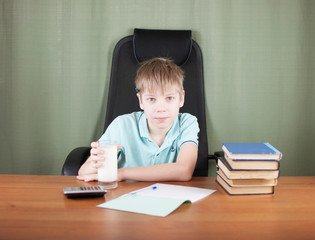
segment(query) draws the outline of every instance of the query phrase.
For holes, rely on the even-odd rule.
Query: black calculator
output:
[[[102,197],[108,191],[98,186],[92,186],[90,187],[67,187],[63,189],[64,194],[69,198],[75,198],[92,197]]]

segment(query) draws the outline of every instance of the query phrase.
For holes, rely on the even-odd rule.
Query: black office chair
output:
[[[205,102],[204,93],[203,66],[201,50],[196,42],[191,39],[191,30],[158,30],[134,29],[134,35],[125,37],[118,42],[114,50],[113,56],[106,116],[104,132],[114,118],[120,115],[140,110],[138,100],[136,96],[134,81],[137,69],[142,61],[155,57],[165,57],[171,59],[184,70],[185,74],[184,86],[185,90],[185,103],[180,112],[187,112],[197,117],[200,129],[199,140],[198,158],[193,176],[208,176],[208,158],[214,159],[214,155],[208,155],[208,147],[206,127]],[[90,149],[89,147],[81,147],[73,150],[67,157],[62,170],[62,175],[77,175],[79,169],[88,157]]]

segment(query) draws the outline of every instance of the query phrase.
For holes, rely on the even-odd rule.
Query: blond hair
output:
[[[161,88],[163,93],[164,91],[172,87],[178,87],[179,92],[182,92],[184,90],[183,85],[184,78],[184,74],[183,70],[169,59],[163,58],[153,58],[142,62],[137,72],[135,80],[136,89],[138,92],[145,91],[151,92],[158,88]]]

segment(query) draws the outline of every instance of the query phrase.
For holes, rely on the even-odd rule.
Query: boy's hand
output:
[[[98,179],[98,174],[88,174],[86,175],[81,175],[77,176],[78,181],[79,180],[82,180],[86,182],[93,181],[97,181]]]
[[[104,149],[98,147],[101,145],[97,142],[92,142],[91,144],[91,148],[92,148],[90,152],[90,159],[92,162],[94,167],[97,168],[101,167],[102,166],[105,159],[103,155],[104,153]],[[117,151],[121,149],[121,145],[119,143],[117,146]]]
[[[90,156],[84,165],[90,165],[90,167],[86,167],[90,169],[91,170],[86,171],[86,174],[80,174],[77,177],[78,180],[83,180],[87,182],[96,180],[97,182],[98,178],[97,169],[102,166],[105,159],[103,155],[104,153],[104,149],[99,148],[100,144],[97,142],[92,142],[91,145]],[[121,144],[117,145],[117,151],[121,149]]]
[[[103,155],[104,154],[104,150],[103,149],[99,149],[100,144],[97,142],[92,142],[91,145],[90,157],[90,161],[92,162],[94,168],[98,168],[102,166],[103,163],[102,163],[105,159]]]

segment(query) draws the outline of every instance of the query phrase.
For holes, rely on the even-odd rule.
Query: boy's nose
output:
[[[157,106],[157,111],[165,111],[166,107],[166,103],[163,101],[158,101]]]

